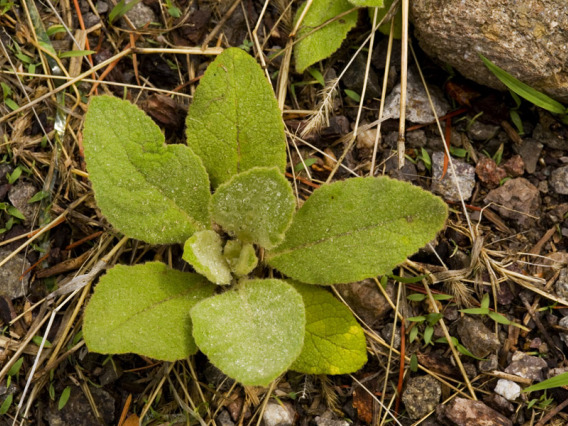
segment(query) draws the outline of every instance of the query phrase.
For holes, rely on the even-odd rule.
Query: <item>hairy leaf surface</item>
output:
[[[158,126],[141,110],[129,102],[107,96],[92,97],[85,121],[83,144],[89,173],[98,206],[113,226],[126,235],[153,244],[182,243],[196,231],[210,227],[207,208],[210,196],[210,187],[208,177],[201,161],[186,145],[165,145],[163,136]]]
[[[230,284],[232,277],[228,262],[223,254],[222,238],[214,231],[208,230],[197,232],[188,239],[184,246],[183,259],[194,267],[195,271],[205,276],[210,281],[216,284],[223,285]]]
[[[284,233],[291,223],[295,206],[295,202],[291,185],[277,168],[254,168],[237,175],[220,186],[212,197],[210,210],[212,219],[227,231],[235,235],[243,242],[256,243],[265,248],[272,248],[282,241],[284,237]]]
[[[272,90],[261,68],[252,57],[239,48],[231,48],[226,50],[209,65],[198,86],[186,120],[188,145],[201,157],[210,176],[214,188],[226,181],[232,176],[256,166],[277,166],[283,173],[286,163],[286,142],[281,114]]]
[[[168,268],[165,264],[158,262],[150,262],[145,264],[133,266],[118,265],[109,270],[100,280],[87,307],[83,327],[84,338],[90,351],[107,354],[134,353],[161,360],[170,361],[182,359],[196,352],[197,348],[192,337],[192,325],[189,311],[199,301],[212,295],[215,287],[200,275],[182,272]]]
[[[316,190],[297,212],[282,244],[265,255],[268,264],[290,277],[309,284],[333,284],[353,282],[391,272],[393,268],[434,238],[436,234],[444,225],[447,215],[447,207],[441,199],[413,185],[383,177],[371,178],[354,178],[323,186]]]
[[[329,23],[315,31],[314,30],[323,24],[341,14],[353,8],[353,5],[346,0],[314,0],[310,8],[303,19],[302,24],[296,38],[299,40],[294,47],[294,55],[297,72],[302,72],[311,65],[330,56],[340,47],[350,29],[354,27],[357,21],[357,11],[354,11],[341,18]],[[297,22],[307,3],[304,3],[298,10],[295,19]]]
[[[289,369],[308,374],[345,374],[354,372],[360,369],[367,361],[366,342],[363,330],[347,307],[326,290],[316,286],[294,283],[294,288],[302,295],[306,311],[306,327],[303,350],[300,355]]]
[[[304,341],[305,312],[302,298],[298,292],[285,282],[273,279],[245,281],[239,284],[238,288],[202,301],[191,310],[194,338],[200,350],[208,356],[209,360],[226,374],[245,385],[267,385],[290,366],[300,353]]]
[[[253,271],[258,264],[258,259],[253,245],[249,243],[243,244],[238,240],[228,240],[225,246],[223,253],[233,273],[239,277],[247,275]]]

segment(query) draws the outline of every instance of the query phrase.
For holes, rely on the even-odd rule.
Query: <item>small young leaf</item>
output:
[[[208,356],[209,360],[226,374],[245,385],[265,386],[286,370],[299,355],[304,341],[305,311],[301,295],[288,284],[276,279],[244,281],[234,290],[223,293],[202,301],[191,309],[191,317],[193,321],[193,335],[200,350]]]
[[[418,368],[418,359],[415,353],[414,352],[411,356],[410,363],[410,370],[413,372],[417,372]]]
[[[523,390],[523,392],[530,392],[537,391],[554,388],[559,387],[568,386],[568,372],[558,375],[534,385],[528,387]]]
[[[109,270],[100,280],[86,310],[83,328],[84,338],[90,351],[101,353],[121,354],[130,352],[161,360],[170,361],[182,359],[196,352],[197,348],[191,334],[192,326],[189,311],[199,301],[213,294],[215,286],[207,282],[201,275],[182,272],[168,268],[165,264],[158,262],[150,262],[145,264],[133,266],[118,265]]]
[[[483,308],[488,309],[489,307],[490,302],[490,298],[488,293],[485,293],[483,297],[480,305],[482,309]]]
[[[227,285],[231,283],[232,275],[225,257],[223,255],[222,239],[215,231],[209,230],[198,231],[187,240],[184,246],[183,259],[194,267],[195,271],[203,275],[210,281],[219,285]]]
[[[349,89],[345,89],[344,91],[347,96],[356,102],[360,102],[361,98],[361,97],[358,93],[354,91]]]
[[[295,202],[291,185],[277,168],[254,168],[237,175],[220,186],[212,197],[210,204],[210,211],[212,219],[227,231],[233,234],[243,242],[256,243],[265,248],[270,248],[274,247],[283,240],[285,231],[289,226],[292,219],[295,207]]]
[[[512,91],[537,106],[554,113],[564,114],[568,111],[563,105],[543,93],[536,90],[524,83],[514,77],[506,71],[494,64],[488,59],[482,55],[479,54],[486,67],[506,86]]]
[[[309,68],[308,71],[310,74],[320,85],[325,86],[325,81],[323,76],[320,71],[315,68]]]
[[[128,236],[154,244],[184,243],[194,232],[211,227],[207,208],[210,196],[210,189],[208,177],[201,161],[186,145],[164,145],[164,137],[157,125],[137,107],[126,101],[106,96],[92,98],[85,120],[83,144],[90,178],[98,205],[102,212],[117,229]]]
[[[347,307],[326,290],[320,287],[293,283],[294,288],[302,295],[306,312],[306,324],[304,344],[301,354],[289,369],[308,374],[345,374],[354,372],[360,369],[367,361],[366,342],[363,330]]]
[[[311,65],[330,56],[340,47],[350,29],[354,27],[357,21],[357,11],[352,12],[323,26],[314,32],[314,29],[320,26],[344,12],[346,12],[354,7],[346,0],[315,0],[306,14],[296,37],[299,40],[294,47],[294,55],[297,72],[301,73]],[[307,3],[304,3],[298,10],[295,19],[296,22],[301,15]]]
[[[231,48],[226,50],[209,65],[198,86],[186,120],[188,145],[200,156],[209,174],[214,188],[226,181],[232,176],[254,167],[278,167],[283,173],[286,166],[286,141],[282,118],[272,88],[260,67],[252,57],[239,48]]]
[[[7,413],[12,404],[13,400],[13,394],[8,394],[2,403],[0,407],[0,415],[3,415]]]
[[[133,7],[142,0],[133,0],[128,3],[125,3],[125,0],[119,0],[121,1],[115,5],[109,14],[108,20],[110,24],[124,15],[133,8]]]
[[[420,302],[426,299],[427,296],[425,294],[415,293],[414,294],[408,295],[407,298],[410,301]]]
[[[447,207],[441,199],[411,184],[383,177],[379,178],[353,178],[323,186],[315,190],[312,195],[297,212],[282,244],[265,254],[268,264],[294,279],[311,284],[333,284],[354,282],[391,272],[393,268],[434,238],[436,234],[444,225],[447,214]]]
[[[45,340],[45,342],[43,337],[38,335],[39,336],[35,336],[32,338],[32,342],[38,346],[39,346],[43,343],[41,342],[44,341],[43,344],[44,348],[48,348],[52,347],[52,343],[47,340]]]
[[[243,244],[237,240],[231,240],[226,243],[224,250],[224,255],[233,273],[238,276],[245,276],[252,272],[258,264],[258,258],[252,244]]]
[[[409,321],[414,322],[423,322],[427,319],[426,318],[425,316],[413,316],[415,317],[411,317],[405,318]]]
[[[67,386],[63,391],[60,397],[58,404],[58,410],[62,410],[64,408],[68,401],[71,393],[71,387]]]
[[[384,5],[384,0],[348,0],[349,2],[355,6],[362,7],[377,7],[382,8]]]
[[[464,309],[458,310],[462,313],[477,315],[486,315],[490,312],[488,308],[467,308],[469,309]]]
[[[419,331],[418,327],[414,326],[410,331],[409,336],[409,342],[411,343],[415,340],[418,335]]]
[[[430,344],[434,332],[434,328],[430,325],[427,325],[424,332],[424,342],[426,345]]]
[[[24,359],[23,357],[20,357],[11,367],[8,372],[8,376],[13,376],[19,373],[20,370],[23,363]]]
[[[25,220],[25,217],[22,212],[15,207],[13,206],[8,206],[6,210],[8,214],[18,219]]]
[[[487,315],[496,322],[502,324],[507,325],[511,325],[513,321],[511,321],[503,315],[499,313],[491,311]]]
[[[42,191],[39,191],[33,196],[28,200],[28,204],[31,204],[39,201],[43,199],[48,197],[51,194],[47,191],[46,191],[40,190]]]
[[[96,53],[95,51],[89,50],[71,50],[73,51],[69,51],[63,52],[58,55],[60,59],[66,58],[84,56],[90,55]]]

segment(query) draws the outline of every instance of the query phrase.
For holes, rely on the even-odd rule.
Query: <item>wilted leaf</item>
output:
[[[261,68],[252,57],[239,48],[231,48],[226,50],[209,65],[198,86],[186,120],[188,145],[201,157],[210,176],[213,188],[226,181],[232,176],[256,166],[277,167],[283,172],[286,164],[286,142],[281,114],[272,90]]]
[[[191,316],[194,324],[193,335],[200,350],[208,356],[209,360],[226,374],[245,385],[267,385],[287,369],[300,353],[304,341],[305,312],[301,295],[288,284],[279,280],[270,279],[244,281],[235,289],[202,301],[191,310]]]
[[[306,324],[304,344],[301,354],[289,369],[308,374],[345,374],[354,372],[360,369],[367,361],[366,342],[363,330],[347,307],[326,290],[320,287],[293,283],[294,288],[302,295],[306,312]]]
[[[314,32],[316,28],[344,12],[348,11],[354,7],[346,0],[314,0],[310,8],[304,18],[296,37],[299,40],[294,47],[294,55],[297,71],[302,72],[311,65],[330,56],[340,47],[350,29],[354,27],[357,21],[357,11],[354,11],[341,18],[327,24],[321,28]],[[297,22],[305,6],[305,2],[298,10],[295,19]]]
[[[153,244],[183,243],[196,231],[210,227],[207,208],[210,196],[209,180],[201,161],[186,145],[165,145],[161,130],[140,109],[126,101],[106,96],[92,98],[86,117],[83,142],[87,164],[97,203],[102,212],[115,227],[126,235]]]
[[[256,243],[265,248],[272,248],[282,241],[284,237],[284,233],[290,224],[294,213],[295,203],[291,185],[277,168],[254,168],[237,175],[220,186],[211,199],[210,211],[212,219],[227,231],[235,235],[243,242]]]
[[[192,337],[192,326],[189,311],[199,301],[213,294],[215,286],[205,280],[202,276],[170,269],[164,263],[150,262],[145,264],[133,266],[118,265],[109,270],[100,280],[86,310],[83,328],[84,337],[90,351],[101,353],[119,354],[130,352],[161,360],[170,361],[182,359],[196,352],[197,348]]]
[[[188,239],[184,246],[183,259],[194,267],[197,272],[205,276],[210,281],[216,284],[223,285],[231,284],[232,275],[227,261],[223,254],[222,238],[214,231],[208,230],[197,232]]]
[[[282,244],[266,254],[267,263],[290,277],[305,283],[316,284],[332,284],[353,282],[392,272],[393,268],[434,238],[436,234],[444,225],[447,214],[447,207],[441,199],[411,184],[382,177],[354,178],[319,187],[297,212]]]

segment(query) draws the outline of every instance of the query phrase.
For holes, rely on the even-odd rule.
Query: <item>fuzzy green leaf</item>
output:
[[[267,385],[287,369],[298,356],[302,348],[304,338],[305,316],[304,306],[300,294],[288,284],[279,280],[270,279],[244,281],[235,289],[202,301],[191,310],[191,316],[194,324],[193,335],[200,350],[208,356],[209,360],[226,374],[245,385]]]
[[[150,262],[145,264],[133,266],[118,265],[108,271],[100,280],[86,310],[83,328],[84,337],[90,351],[108,354],[134,353],[161,360],[170,361],[182,359],[196,352],[197,348],[192,337],[192,325],[189,311],[199,301],[213,294],[215,286],[207,282],[202,276],[170,269],[164,263]]]
[[[265,256],[268,264],[294,279],[311,284],[332,284],[353,282],[392,272],[393,268],[434,238],[436,234],[444,225],[447,215],[447,207],[441,199],[413,185],[384,177],[370,178],[354,178],[320,187],[300,208],[286,234],[284,242]]]
[[[360,7],[377,7],[382,8],[384,5],[384,0],[348,0],[352,5]]]
[[[323,288],[319,287],[294,283],[294,288],[302,295],[306,312],[306,324],[304,344],[301,354],[289,369],[308,374],[345,374],[354,372],[360,369],[367,361],[366,342],[363,330],[347,307],[341,303],[331,294]]]
[[[186,120],[188,145],[201,157],[210,176],[213,187],[216,187],[234,175],[257,166],[278,167],[283,173],[286,165],[286,142],[282,118],[272,88],[262,70],[253,58],[241,49],[231,48],[226,50],[209,65],[197,89]]]
[[[254,168],[237,175],[220,186],[211,198],[210,211],[212,219],[227,231],[235,235],[243,242],[256,243],[265,248],[272,248],[283,240],[285,232],[292,220],[295,206],[295,202],[291,186],[277,168]]]
[[[233,273],[238,276],[245,276],[252,272],[258,264],[258,258],[252,244],[243,244],[238,240],[229,240],[225,245],[223,253]]]
[[[208,228],[210,224],[207,208],[210,196],[210,189],[208,177],[201,161],[186,145],[164,145],[164,137],[159,128],[143,111],[126,101],[106,96],[92,98],[85,120],[83,144],[89,173],[98,206],[110,222],[125,235],[154,244],[183,243],[196,231]]]
[[[296,37],[299,40],[294,47],[294,56],[297,71],[301,73],[308,67],[313,64],[328,57],[336,51],[341,45],[350,29],[354,27],[357,21],[357,11],[354,11],[341,18],[329,23],[315,31],[314,30],[328,21],[345,12],[353,8],[353,5],[346,0],[314,0],[310,8],[304,18]],[[307,3],[304,3],[298,10],[295,19],[296,22],[301,15]]]
[[[219,285],[227,285],[231,283],[232,275],[227,261],[223,253],[222,238],[214,231],[208,230],[197,232],[188,239],[184,246],[183,259],[194,267],[197,272],[205,276],[210,281]]]

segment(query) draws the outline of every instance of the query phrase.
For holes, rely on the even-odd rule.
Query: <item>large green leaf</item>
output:
[[[311,65],[330,56],[339,48],[346,37],[349,30],[355,26],[357,21],[357,11],[352,12],[323,26],[315,31],[315,29],[344,12],[348,11],[354,7],[346,0],[314,0],[310,8],[304,18],[296,37],[299,41],[295,44],[294,53],[296,68],[297,72],[302,72]],[[297,21],[305,8],[306,2],[299,9],[294,20]]]
[[[184,246],[183,259],[195,268],[196,272],[205,276],[210,281],[216,284],[223,285],[231,284],[232,277],[228,262],[223,254],[222,238],[214,231],[208,230],[197,232],[188,239]]]
[[[306,311],[306,328],[303,348],[300,355],[289,369],[308,374],[345,374],[354,372],[360,369],[367,361],[366,342],[363,330],[347,307],[326,290],[317,286],[294,283],[294,288],[302,295]]]
[[[254,168],[237,175],[220,186],[211,198],[210,211],[213,220],[227,231],[235,235],[244,242],[256,243],[265,248],[272,248],[282,241],[284,237],[284,233],[291,223],[295,207],[295,202],[291,186],[277,168]]]
[[[83,330],[85,340],[90,351],[108,354],[134,353],[161,360],[170,361],[182,359],[196,352],[197,348],[192,337],[192,325],[189,311],[200,300],[212,295],[215,287],[200,275],[182,272],[168,268],[164,263],[150,262],[145,264],[133,266],[118,265],[109,270],[100,280],[86,309]]]
[[[513,92],[539,107],[554,113],[563,114],[567,113],[568,109],[558,102],[543,93],[536,90],[524,83],[514,77],[506,71],[496,65],[484,56],[479,54],[486,67],[506,86]]]
[[[376,178],[353,178],[323,186],[316,190],[297,212],[282,244],[265,255],[268,264],[290,277],[309,284],[332,284],[352,282],[391,272],[393,268],[434,238],[436,234],[444,225],[447,215],[447,207],[441,199],[413,185],[384,177]]]
[[[286,142],[282,118],[272,88],[262,70],[253,58],[241,49],[231,48],[226,50],[209,65],[198,86],[186,120],[188,145],[201,157],[210,176],[212,184],[216,187],[234,175],[256,166],[276,166],[283,172],[286,165]]]
[[[211,362],[229,376],[246,385],[267,385],[287,369],[300,353],[304,341],[305,312],[301,295],[288,284],[279,280],[269,279],[244,281],[239,284],[238,288],[202,301],[191,310],[191,316],[194,324],[193,335],[200,350],[207,355]]]
[[[89,176],[93,186],[97,203],[102,212],[116,228],[127,236],[155,244],[182,243],[196,231],[210,227],[207,208],[210,196],[210,187],[208,177],[201,161],[186,145],[164,145],[164,137],[156,124],[135,105],[117,98],[101,96],[91,100],[85,121],[83,141]]]

